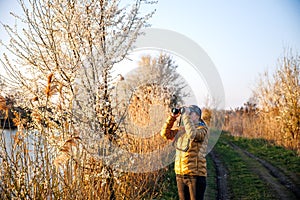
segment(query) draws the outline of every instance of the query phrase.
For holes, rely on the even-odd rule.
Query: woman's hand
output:
[[[180,114],[180,113],[177,114],[171,113],[171,117],[172,116],[176,118],[181,115]]]

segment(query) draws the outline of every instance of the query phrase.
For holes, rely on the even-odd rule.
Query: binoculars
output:
[[[179,107],[181,108],[173,108],[172,107],[171,112],[176,115],[179,114],[183,114],[185,112],[185,108],[183,107]]]

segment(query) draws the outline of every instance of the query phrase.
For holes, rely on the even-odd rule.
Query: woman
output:
[[[201,117],[201,109],[195,105],[190,105],[192,106],[180,108],[180,112],[172,112],[166,121],[161,131],[161,135],[166,139],[173,141],[176,148],[175,169],[178,192],[180,200],[201,200],[204,198],[204,194],[206,187],[206,178],[207,174],[206,163],[206,158],[205,158],[208,141],[208,129]],[[178,127],[172,128],[179,115],[181,123]]]

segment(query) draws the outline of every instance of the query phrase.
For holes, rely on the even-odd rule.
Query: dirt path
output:
[[[220,200],[225,200],[230,199],[229,190],[227,182],[227,174],[228,174],[227,170],[223,164],[220,160],[218,155],[213,151],[212,152],[211,150],[210,155],[214,163],[216,169],[217,181],[217,199]]]
[[[262,180],[268,185],[270,189],[278,199],[283,200],[294,200],[300,199],[300,189],[299,184],[296,177],[289,177],[282,171],[265,160],[259,158],[247,151],[232,143],[233,142],[227,142],[239,155],[249,167],[251,171],[259,176],[261,180]],[[211,151],[210,154],[216,169],[217,180],[217,200],[225,200],[230,199],[230,190],[227,179],[228,175],[228,171],[224,165],[219,158],[219,155],[215,151]]]
[[[241,157],[245,162],[249,164],[250,168],[254,173],[258,174],[261,179],[265,181],[276,194],[276,195],[279,199],[288,200],[296,199],[300,199],[300,189],[293,182],[293,181],[284,174],[277,168],[266,161],[257,157],[245,150],[232,143],[228,144],[239,153]]]

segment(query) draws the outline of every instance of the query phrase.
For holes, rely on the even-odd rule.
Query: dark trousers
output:
[[[176,175],[176,179],[177,183],[178,193],[180,200],[203,200],[206,187],[206,177],[204,176],[198,176],[180,175]]]

